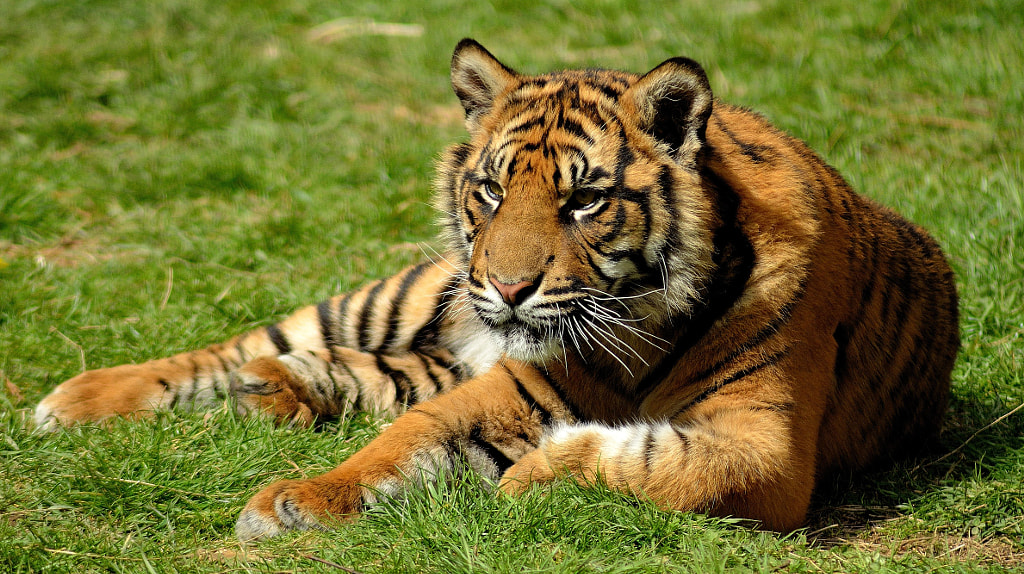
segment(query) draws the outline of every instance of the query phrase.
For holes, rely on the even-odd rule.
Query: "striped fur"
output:
[[[87,372],[59,386],[36,410],[41,426],[140,414],[173,406],[201,407],[231,397],[241,412],[258,412],[303,424],[358,408],[402,415],[377,438],[338,468],[318,478],[272,483],[247,504],[236,525],[242,540],[328,525],[405,488],[471,467],[509,493],[556,479],[604,482],[614,488],[646,496],[667,508],[746,517],[778,531],[801,526],[815,485],[834,471],[855,471],[911,453],[932,440],[940,428],[959,342],[956,293],[952,274],[937,244],[923,230],[853,192],[836,172],[800,142],[778,131],[757,114],[715,101],[701,66],[687,59],[670,59],[644,75],[604,70],[565,71],[539,76],[519,75],[470,39],[461,42],[452,60],[452,84],[465,110],[469,141],[449,148],[439,165],[435,197],[448,250],[444,257],[298,312],[284,321],[200,351],[148,363]]]

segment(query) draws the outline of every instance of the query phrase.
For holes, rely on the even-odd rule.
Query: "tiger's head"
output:
[[[712,263],[713,241],[709,223],[712,210],[700,173],[707,124],[713,101],[706,74],[691,59],[671,58],[643,76],[611,70],[571,70],[536,76],[522,75],[503,64],[475,41],[466,39],[457,45],[451,67],[452,86],[464,109],[470,142],[449,147],[440,164],[436,192],[448,246],[466,275],[464,297],[508,357],[539,364],[570,350],[585,354],[605,350],[624,364],[642,357],[645,345],[657,347],[671,318],[687,315],[703,295]]]

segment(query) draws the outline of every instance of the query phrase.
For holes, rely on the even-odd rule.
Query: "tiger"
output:
[[[451,62],[451,85],[464,111],[468,140],[450,146],[438,160],[434,191],[444,249],[395,275],[300,310],[282,320],[208,347],[152,361],[83,372],[58,386],[38,404],[34,419],[43,430],[119,417],[145,420],[160,410],[209,408],[227,403],[240,413],[306,427],[363,409],[393,420],[364,447],[325,475],[266,484],[241,510],[234,533],[248,542],[296,530],[332,528],[405,491],[471,471],[482,488],[513,495],[557,481],[610,488],[666,509],[745,519],[765,530],[788,532],[805,525],[813,494],[831,476],[877,468],[933,444],[940,430],[959,346],[958,301],[953,273],[937,243],[924,230],[858,193],[804,143],[772,126],[762,115],[715,99],[705,70],[694,60],[673,57],[642,75],[607,69],[567,70],[532,76],[512,70],[471,38],[457,44]]]

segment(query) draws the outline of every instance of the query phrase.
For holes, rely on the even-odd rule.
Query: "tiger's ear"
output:
[[[662,63],[636,81],[622,97],[632,99],[638,119],[639,126],[658,140],[669,145],[674,158],[684,166],[695,167],[701,149],[705,144],[707,122],[712,110],[713,97],[706,74],[699,64],[687,58],[673,58]]]
[[[482,46],[474,40],[466,38],[459,42],[453,55],[451,66],[451,80],[454,91],[460,100],[465,111],[467,127],[471,133],[479,127],[479,119],[490,111],[496,98],[514,82],[517,73],[500,62]]]

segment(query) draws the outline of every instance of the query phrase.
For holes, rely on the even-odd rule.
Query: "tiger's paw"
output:
[[[263,413],[271,416],[280,423],[290,423],[308,427],[314,423],[315,415],[309,403],[308,394],[303,386],[296,381],[290,369],[280,359],[271,357],[261,357],[248,362],[242,366],[232,375],[231,391],[241,414]]]
[[[34,419],[40,429],[46,431],[56,430],[59,426],[67,426],[79,423],[100,422],[113,417],[148,417],[154,409],[167,407],[172,397],[168,392],[167,373],[163,373],[162,366],[147,363],[139,365],[125,365],[109,368],[86,371],[60,384],[40,402],[35,411]]]
[[[502,493],[514,495],[523,493],[533,484],[542,484],[554,481],[556,476],[550,467],[544,452],[540,449],[536,449],[522,457],[514,464],[508,468],[501,478],[498,487]]]
[[[357,516],[359,503],[358,486],[346,488],[316,479],[279,481],[263,489],[248,502],[237,520],[235,530],[237,538],[243,542],[273,537],[290,530],[327,530],[329,525]],[[355,491],[356,497],[351,496]]]

